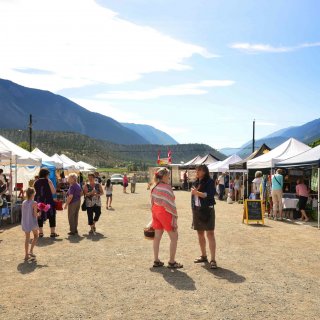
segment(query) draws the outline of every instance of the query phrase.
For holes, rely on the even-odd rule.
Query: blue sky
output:
[[[287,126],[299,125],[320,117],[320,2],[316,0],[241,0],[174,1],[162,0],[87,0],[51,1],[29,0],[27,4],[20,0],[11,2],[0,0],[0,30],[7,28],[6,36],[0,32],[0,45],[6,48],[2,62],[3,76],[24,85],[50,90],[65,96],[91,110],[111,116],[120,121],[150,124],[171,134],[181,143],[202,142],[217,148],[239,146],[251,139],[251,121],[257,118],[257,136],[261,137]]]

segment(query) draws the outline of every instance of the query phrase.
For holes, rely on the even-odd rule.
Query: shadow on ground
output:
[[[246,281],[246,278],[243,276],[238,274],[231,270],[223,268],[214,269],[210,269],[210,267],[208,266],[202,266],[203,268],[215,276],[215,278],[223,280],[226,280],[231,283],[242,283]]]
[[[95,241],[99,241],[108,237],[104,236],[104,234],[98,232],[97,231],[95,235],[93,234],[83,234],[83,238],[84,237],[88,240]]]
[[[177,289],[178,290],[190,291],[194,291],[196,290],[195,281],[183,271],[170,269],[164,267],[162,268],[150,268],[151,273],[152,272],[161,274],[166,282]]]
[[[18,264],[17,269],[21,274],[28,274],[33,272],[37,269],[46,268],[49,266],[47,265],[39,265],[36,260],[29,260],[22,263]]]
[[[84,239],[85,239],[85,237],[78,235],[70,235],[66,238],[65,239],[69,241],[69,242],[74,244],[79,243]]]
[[[43,247],[52,245],[56,243],[56,242],[60,242],[64,240],[62,239],[56,238],[44,237],[43,238],[39,238],[37,242],[37,246],[39,247]]]

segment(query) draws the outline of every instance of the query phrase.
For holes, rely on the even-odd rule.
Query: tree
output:
[[[28,142],[27,141],[23,141],[19,143],[18,142],[18,146],[19,146],[24,149],[28,151],[30,150],[30,146]]]
[[[314,142],[310,143],[310,146],[313,148],[319,145],[320,145],[320,139],[315,140]]]

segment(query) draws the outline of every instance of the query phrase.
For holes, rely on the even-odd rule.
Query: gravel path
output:
[[[266,220],[266,226],[248,226],[242,224],[242,206],[237,204],[230,205],[220,202],[216,205],[217,219],[216,224],[218,271],[209,271],[206,266],[192,264],[199,253],[196,234],[191,228],[190,194],[186,192],[176,192],[180,232],[177,259],[186,267],[178,271],[171,271],[166,268],[152,270],[152,242],[143,238],[142,229],[150,219],[149,206],[149,194],[144,184],[137,184],[137,194],[122,194],[120,186],[115,187],[114,198],[114,211],[104,211],[97,226],[97,236],[89,236],[85,213],[80,213],[80,237],[67,237],[68,228],[66,212],[58,212],[58,231],[60,238],[54,241],[47,237],[40,240],[35,250],[37,262],[24,263],[23,234],[19,225],[4,229],[0,234],[0,319],[156,319],[320,319],[320,231],[313,227]],[[168,237],[165,236],[161,245],[161,258],[168,262]],[[46,237],[50,230],[45,226]]]

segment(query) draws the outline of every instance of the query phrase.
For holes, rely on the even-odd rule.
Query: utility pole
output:
[[[253,121],[253,132],[252,147],[252,154],[255,150],[255,118]]]
[[[30,114],[29,123],[29,150],[31,153],[32,149],[32,114]]]

